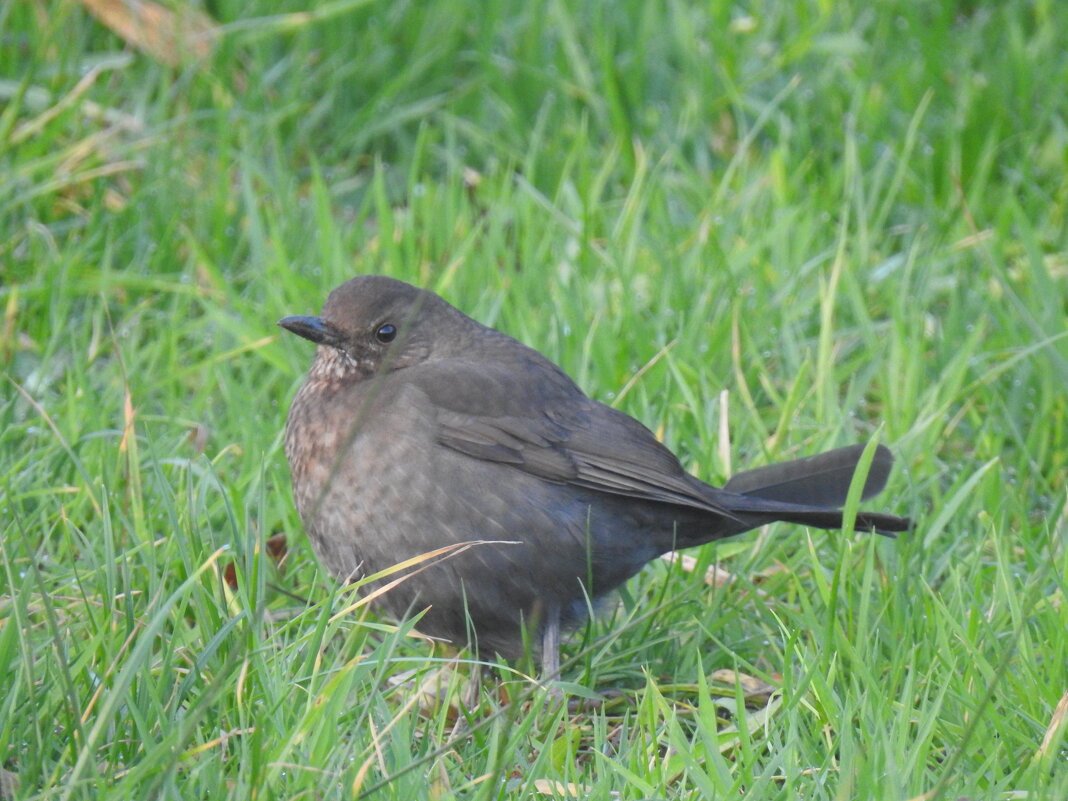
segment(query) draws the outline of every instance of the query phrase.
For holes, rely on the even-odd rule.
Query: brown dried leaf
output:
[[[745,700],[750,704],[765,705],[770,697],[779,688],[756,677],[729,669],[720,669],[713,672],[709,678],[712,682],[734,686],[741,686]]]
[[[19,779],[17,774],[0,768],[0,800],[13,799],[19,787]]]
[[[196,453],[203,454],[206,448],[210,434],[210,430],[207,426],[197,422],[190,430],[187,437],[188,441]]]
[[[590,788],[571,782],[562,782],[557,780],[545,779],[535,779],[534,784],[535,790],[538,794],[555,797],[560,797],[587,798],[590,793]]]
[[[281,569],[282,563],[288,552],[286,536],[283,532],[269,537],[266,542],[266,552],[273,562]],[[223,579],[230,589],[236,591],[238,587],[238,580],[234,561],[230,561],[223,569]]]
[[[206,57],[220,32],[212,19],[199,9],[182,6],[176,11],[148,0],[78,0],[104,25],[131,45],[164,64],[175,66]]]
[[[708,586],[722,587],[732,584],[737,580],[734,575],[717,565],[711,565],[704,574],[704,581]],[[664,560],[673,563],[679,563],[684,571],[692,573],[696,571],[697,565],[697,559],[691,555],[672,552],[661,556]],[[758,589],[755,589],[756,594],[762,597],[766,597],[766,593]]]
[[[406,685],[406,697],[418,696],[418,708],[424,713],[435,713],[445,708],[446,719],[450,722],[455,722],[459,715],[460,693],[456,688],[465,680],[455,664],[446,664],[429,671],[415,669],[394,674],[386,680],[393,687]]]
[[[266,542],[266,549],[268,554],[275,563],[280,566],[284,559],[288,555],[287,540],[285,533],[278,533],[268,538]]]

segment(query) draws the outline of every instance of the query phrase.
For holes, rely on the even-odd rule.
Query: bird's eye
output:
[[[375,336],[378,341],[385,344],[394,340],[397,333],[396,327],[391,324],[387,323],[378,327],[375,332]]]

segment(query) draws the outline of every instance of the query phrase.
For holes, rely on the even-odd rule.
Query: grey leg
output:
[[[560,678],[560,610],[558,605],[551,604],[546,607],[542,639],[541,669],[543,681],[552,681]]]
[[[468,679],[461,694],[461,701],[467,708],[472,709],[478,704],[480,695],[481,683],[481,667],[478,663],[470,665],[470,674]]]

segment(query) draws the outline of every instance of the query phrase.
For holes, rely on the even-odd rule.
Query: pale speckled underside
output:
[[[448,557],[384,594],[378,604],[397,618],[431,607],[418,626],[425,633],[464,644],[473,623],[479,649],[509,657],[518,656],[522,621],[534,619],[550,603],[559,604],[565,623],[581,618],[587,607],[587,596],[606,592],[623,582],[664,549],[671,531],[642,547],[629,535],[620,543],[620,528],[639,526],[618,501],[546,481],[534,475],[466,455],[436,443],[432,409],[416,387],[402,385],[402,398],[381,394],[373,401],[375,424],[372,428],[346,405],[320,404],[312,422],[298,423],[310,395],[303,390],[293,402],[286,440],[298,510],[320,559],[334,576],[342,580],[371,575],[429,550],[472,541],[492,541]],[[592,576],[593,593],[584,590],[593,565],[601,566]],[[385,412],[390,424],[381,426],[379,411]],[[588,539],[595,544],[591,560]]]

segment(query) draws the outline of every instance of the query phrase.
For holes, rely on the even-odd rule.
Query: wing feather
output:
[[[634,498],[693,507],[729,516],[728,512],[702,492],[702,484],[684,471],[675,456],[656,439],[652,432],[626,415],[587,398],[569,378],[548,362],[529,372],[503,371],[495,367],[455,361],[448,363],[431,363],[409,371],[406,380],[424,392],[436,410],[439,426],[438,441],[445,446],[475,458],[507,464],[551,481]],[[447,373],[448,381],[439,380]]]

